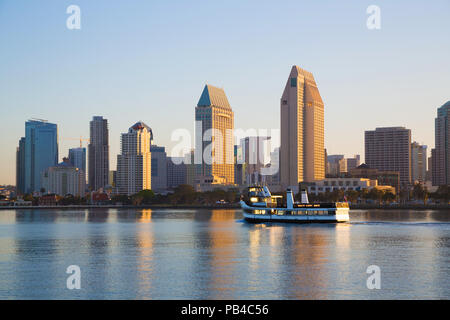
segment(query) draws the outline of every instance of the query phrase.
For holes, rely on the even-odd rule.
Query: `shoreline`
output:
[[[216,209],[241,209],[239,204],[215,205],[179,205],[157,204],[151,205],[143,205],[139,206],[135,205],[78,205],[56,206],[0,206],[0,210],[22,210],[51,209],[55,210],[92,209],[207,209],[211,210]],[[420,211],[425,210],[449,210],[450,215],[450,204],[443,204],[435,205],[437,204],[424,205],[410,204],[388,205],[366,204],[354,204],[349,206],[351,210],[377,209],[382,210],[416,210]]]

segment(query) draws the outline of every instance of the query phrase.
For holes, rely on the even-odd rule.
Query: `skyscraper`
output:
[[[372,131],[365,131],[365,160],[367,165],[371,168],[386,171],[398,171],[400,174],[400,183],[402,187],[407,186],[411,181],[411,130],[403,127],[386,127],[382,128],[377,128]]]
[[[187,166],[184,162],[184,157],[167,157],[167,185],[169,189],[173,189],[183,184],[187,184]]]
[[[411,145],[411,177],[412,183],[418,182],[422,183],[426,181],[427,161],[427,145],[421,145],[415,141]]]
[[[234,142],[233,144],[234,115],[230,105],[223,89],[215,87],[210,85],[206,85],[195,110],[196,128],[196,148],[195,152],[200,155],[202,162],[197,174],[201,176],[212,176],[217,177],[229,184],[234,184]]]
[[[244,170],[244,181],[243,183],[248,185],[262,183],[266,180],[261,169],[265,167],[265,158],[267,151],[268,145],[264,142],[269,140],[272,138],[269,136],[252,136],[241,139],[241,148],[237,148],[242,154],[242,158]]]
[[[151,142],[153,139],[152,129],[142,122],[138,122],[129,128],[128,132],[121,135],[121,154],[117,156],[117,163],[116,184],[118,194],[132,195],[137,193],[142,190],[151,189]]]
[[[18,194],[22,194],[25,193],[25,139],[26,138],[22,137],[19,142],[19,146],[17,147],[16,156],[16,190]]]
[[[41,177],[44,170],[58,163],[58,144],[57,125],[41,120],[30,120],[25,123],[25,181],[24,179],[26,193],[41,192]]]
[[[88,182],[90,190],[97,190],[107,185],[109,176],[109,137],[107,120],[100,116],[94,116],[92,121],[90,123],[90,142],[88,146]]]
[[[71,164],[83,172],[80,173],[86,177],[86,148],[80,148],[82,147],[78,148],[73,148],[69,149],[69,157],[68,159]],[[86,178],[83,179],[86,181]]]
[[[324,105],[312,73],[302,69],[297,66],[293,66],[285,87],[281,100],[281,137],[280,156],[281,184],[285,186],[297,186],[300,181],[310,182],[323,179],[325,175],[324,142]]]
[[[165,151],[165,147],[157,146],[152,144],[150,148],[151,152],[151,182],[152,190],[157,191],[163,191],[167,189],[167,156]]]
[[[446,185],[450,185],[450,101],[448,101],[437,110],[437,116],[435,119],[435,147],[432,151],[432,184],[435,186]]]

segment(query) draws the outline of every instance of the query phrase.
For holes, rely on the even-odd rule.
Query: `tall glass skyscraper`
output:
[[[26,193],[39,192],[41,189],[41,184],[42,174],[48,167],[55,166],[58,162],[58,142],[57,125],[41,120],[30,120],[25,123],[25,154],[24,165],[25,169],[24,188]]]

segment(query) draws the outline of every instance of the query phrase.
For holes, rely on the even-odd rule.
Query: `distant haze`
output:
[[[428,146],[428,152],[434,145],[434,120],[437,108],[450,99],[450,42],[448,38],[450,27],[450,2],[446,0],[419,3],[408,1],[376,1],[381,10],[381,30],[368,30],[366,10],[374,1],[230,1],[136,1],[76,0],[81,12],[81,30],[70,30],[66,28],[67,8],[73,1],[39,1],[1,0],[0,5],[0,137],[0,184],[15,184],[15,151],[20,137],[24,136],[24,124],[27,119],[35,117],[59,124],[59,157],[67,156],[69,148],[79,146],[78,137],[89,138],[89,122],[94,114],[108,118],[110,133],[110,168],[115,169],[120,146],[120,135],[140,119],[152,128],[155,144],[166,146],[169,152],[175,143],[170,140],[171,132],[180,127],[194,131],[194,110],[206,83],[224,88],[235,117],[235,128],[278,129],[280,120],[280,99],[291,68],[295,64],[313,73],[325,106],[325,146],[329,154],[361,155],[364,162],[364,130],[385,126],[404,126],[412,130],[412,140]]]

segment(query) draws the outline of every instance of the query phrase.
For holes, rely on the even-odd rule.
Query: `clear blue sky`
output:
[[[325,144],[329,154],[364,154],[364,130],[382,126],[405,126],[411,129],[413,140],[434,147],[434,120],[437,108],[450,99],[450,1],[298,1],[152,1],[70,0],[48,1],[0,0],[0,151],[0,184],[15,184],[15,151],[19,138],[24,135],[24,121],[33,117],[46,119],[59,125],[60,157],[67,155],[68,148],[77,146],[78,142],[66,138],[88,137],[90,120],[94,114],[108,118],[110,126],[111,168],[115,168],[117,154],[120,147],[120,134],[140,119],[152,127],[157,144],[171,147],[170,134],[176,128],[194,129],[194,109],[206,82],[224,88],[234,111],[236,128],[279,128],[279,101],[291,67],[294,63],[314,73],[325,107]],[[66,9],[71,3],[81,7],[81,30],[67,30],[66,25]],[[368,30],[366,9],[371,3],[381,7],[381,30]]]

